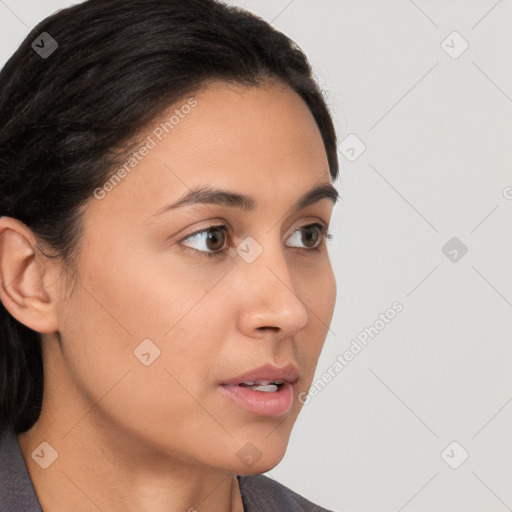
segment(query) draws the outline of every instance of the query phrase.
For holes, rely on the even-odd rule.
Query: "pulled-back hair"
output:
[[[329,111],[306,57],[293,41],[260,18],[242,9],[210,0],[89,0],[83,3],[61,10],[45,19],[32,30],[0,72],[0,215],[19,219],[32,230],[39,243],[70,268],[76,260],[82,234],[81,215],[96,188],[101,187],[112,172],[133,148],[141,131],[167,108],[204,87],[214,80],[257,86],[269,80],[277,80],[291,87],[306,103],[316,122],[323,140],[332,179],[338,178],[336,135]],[[0,432],[9,426],[20,432],[30,429],[40,416],[44,384],[40,334],[14,319],[0,301]]]

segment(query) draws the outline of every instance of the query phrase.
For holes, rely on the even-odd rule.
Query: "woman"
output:
[[[334,309],[336,286],[325,243],[337,193],[331,182],[338,177],[336,137],[331,118],[304,54],[288,38],[251,13],[210,0],[90,0],[50,16],[34,28],[0,73],[0,285],[0,403],[2,439],[0,449],[0,510],[19,511],[218,511],[325,510],[262,474],[277,465],[284,455],[290,433],[311,383]]]

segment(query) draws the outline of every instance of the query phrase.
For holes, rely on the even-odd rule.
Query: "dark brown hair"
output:
[[[284,82],[300,96],[310,109],[323,139],[332,179],[338,176],[336,136],[330,113],[305,55],[294,42],[260,18],[244,10],[212,0],[89,0],[49,16],[34,28],[6,64],[0,73],[0,215],[16,218],[28,226],[41,244],[51,249],[66,265],[73,261],[81,236],[80,213],[96,188],[102,186],[119,161],[120,154],[133,148],[137,134],[165,109],[215,79],[255,86],[269,79]],[[30,429],[39,417],[43,392],[43,367],[39,334],[14,319],[0,301],[0,432],[9,426],[20,432]]]

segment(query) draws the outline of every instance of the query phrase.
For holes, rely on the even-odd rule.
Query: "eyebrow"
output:
[[[152,216],[156,216],[184,206],[195,204],[213,204],[237,208],[246,211],[251,211],[255,209],[257,205],[257,201],[251,196],[245,194],[235,193],[225,189],[205,185],[193,187],[183,196],[175,202],[167,204],[161,208]],[[319,183],[310,190],[300,196],[293,208],[293,212],[296,212],[323,199],[329,199],[334,204],[339,200],[339,192],[329,183]]]

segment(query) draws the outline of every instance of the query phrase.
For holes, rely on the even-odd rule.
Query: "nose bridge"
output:
[[[244,288],[247,295],[244,302],[245,306],[242,317],[248,321],[247,326],[251,329],[264,327],[271,328],[276,328],[285,333],[291,333],[301,329],[308,321],[307,309],[295,289],[295,284],[288,265],[281,241],[275,241],[275,236],[268,235],[260,244],[254,240],[246,240],[247,246],[242,242],[237,250],[242,257],[250,255],[246,261],[242,263],[242,271],[247,284]]]

